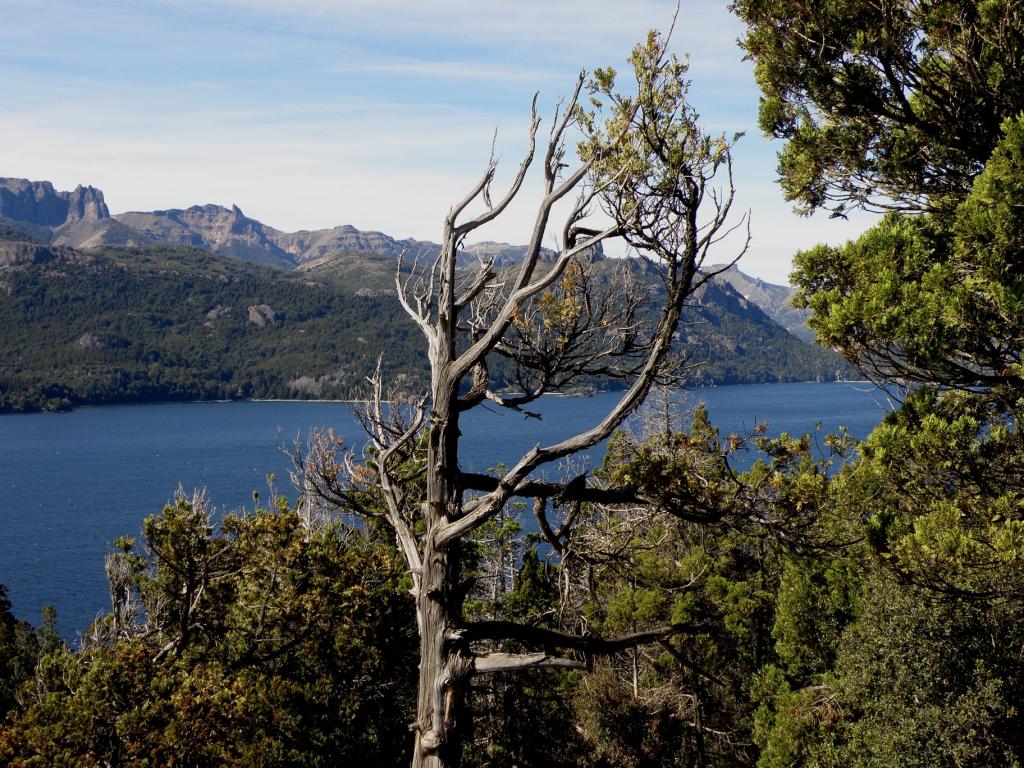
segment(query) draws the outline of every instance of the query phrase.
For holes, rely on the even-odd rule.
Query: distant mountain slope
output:
[[[848,364],[835,352],[801,341],[778,324],[753,301],[748,299],[726,282],[710,281],[697,291],[684,311],[678,333],[680,343],[690,350],[692,359],[700,364],[691,376],[695,383],[745,383],[802,380],[829,380],[851,374]],[[395,261],[373,254],[349,254],[306,264],[299,268],[300,272],[333,285],[344,291],[395,298]],[[656,299],[660,292],[660,282],[656,270],[640,260],[599,259],[592,264],[597,279],[608,279],[613,271],[629,264],[637,278],[648,283],[652,296]],[[650,308],[656,312],[656,300]]]
[[[716,281],[728,284],[749,300],[756,304],[774,320],[803,341],[810,343],[814,342],[815,336],[813,331],[805,325],[809,315],[809,311],[795,308],[790,303],[796,290],[789,286],[773,284],[743,273],[737,266],[733,265],[715,277]],[[708,268],[708,272],[718,272],[723,266],[713,266]]]
[[[357,393],[382,350],[388,377],[413,390],[426,381],[427,364],[419,331],[400,309],[393,293],[393,260],[375,253],[285,273],[183,246],[78,249],[32,241],[0,224],[0,236],[15,237],[0,243],[0,411],[71,407],[79,404],[193,399],[347,397]],[[833,378],[837,359],[828,352],[801,343],[730,288],[710,285],[700,292],[685,313],[679,337],[702,363],[693,380],[704,383],[736,383]],[[596,263],[598,271],[613,268],[614,259]],[[493,366],[497,386],[502,384],[500,365]]]
[[[684,312],[681,332],[685,334],[685,346],[701,366],[694,379],[699,383],[727,383],[754,380],[759,382],[832,380],[849,376],[851,372],[849,365],[835,352],[800,340],[772,319],[753,301],[746,298],[728,284],[710,281],[697,292],[692,305]]]

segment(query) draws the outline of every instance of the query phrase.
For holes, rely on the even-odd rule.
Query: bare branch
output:
[[[389,445],[377,444],[381,452],[376,461],[379,477],[389,508],[388,520],[395,532],[399,546],[413,575],[415,589],[419,584],[419,575],[422,564],[418,545],[411,528],[404,518],[400,490],[395,487],[393,480],[394,476],[389,467],[390,460],[399,451],[405,448],[418,434],[423,422],[426,397],[424,394],[414,406],[414,415],[408,428],[400,437]],[[380,392],[379,387],[376,392],[377,414],[379,414]]]
[[[456,311],[460,311],[472,303],[495,275],[493,271],[493,258],[482,265],[478,269],[472,282],[465,289],[461,296],[457,297],[455,305]]]
[[[536,108],[537,94],[534,94],[531,106],[531,115],[528,150],[505,196],[494,206],[488,205],[487,211],[471,220],[456,226],[456,217],[479,193],[486,193],[493,178],[497,163],[492,156],[487,171],[476,188],[449,213],[446,225],[456,237],[461,237],[493,220],[503,212],[519,192],[528,170],[533,160],[535,149],[536,133],[540,123]],[[484,202],[489,202],[489,194]]]
[[[610,638],[604,638],[594,635],[583,635],[538,627],[509,621],[485,621],[468,624],[461,633],[463,638],[470,642],[512,640],[531,646],[549,649],[567,649],[590,655],[608,655],[679,634],[695,634],[703,628],[699,625],[687,624],[673,624]]]
[[[561,502],[575,502],[611,504],[635,504],[650,503],[654,500],[637,494],[636,489],[626,488],[610,489],[588,486],[585,475],[567,483],[555,483],[533,480],[522,482],[513,489],[511,496],[525,498],[555,499]],[[489,475],[462,472],[459,476],[461,485],[467,490],[486,491],[494,491],[501,482],[499,478]]]
[[[474,657],[472,674],[487,674],[541,668],[586,669],[590,666],[583,660],[553,656],[543,652],[528,654],[512,654],[496,652]]]
[[[406,293],[409,281],[412,277],[403,284],[401,273],[404,254],[404,249],[399,255],[395,278],[395,283],[399,301],[403,309],[410,318],[414,320],[429,342],[434,338],[434,332],[427,320],[427,315],[423,312],[422,305],[415,310],[410,304]]]

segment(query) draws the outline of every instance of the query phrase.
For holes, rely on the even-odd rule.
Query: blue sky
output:
[[[675,4],[669,0],[601,0],[488,2],[463,0],[0,0],[0,175],[51,180],[59,189],[87,183],[103,189],[112,212],[180,207],[210,202],[241,207],[248,215],[287,231],[347,224],[403,237],[437,240],[445,211],[477,179],[489,154],[494,129],[504,169],[510,174],[523,147],[531,95],[537,89],[544,117],[581,68],[610,65],[622,69],[631,48],[650,28],[667,26]],[[756,124],[758,90],[735,42],[743,29],[720,2],[683,0],[672,47],[691,56],[692,101],[710,131],[746,132],[735,153],[738,207],[751,210],[753,243],[740,268],[775,282],[785,282],[793,251],[821,241],[842,242],[867,226],[868,218],[841,223],[821,215],[806,219],[793,216],[775,184],[776,146],[762,138]],[[532,210],[526,200],[481,234],[481,239],[525,242]],[[733,255],[724,247],[717,259]]]

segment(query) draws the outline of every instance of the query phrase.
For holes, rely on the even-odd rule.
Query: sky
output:
[[[543,135],[558,97],[569,92],[580,69],[611,66],[623,72],[631,47],[652,28],[668,28],[675,0],[429,0],[0,0],[0,175],[50,181],[60,190],[88,184],[102,189],[112,212],[177,208],[198,204],[238,205],[247,215],[284,231],[350,225],[399,237],[438,241],[445,212],[478,180],[494,144],[502,163],[494,190],[510,177],[524,149],[531,97],[538,91]],[[736,212],[750,211],[752,242],[739,267],[771,282],[787,282],[793,252],[820,242],[841,243],[869,226],[866,215],[847,221],[794,215],[775,182],[778,144],[763,138],[756,124],[758,88],[736,42],[744,28],[718,0],[682,0],[671,49],[690,56],[691,99],[709,133],[744,133],[735,150]],[[540,182],[534,173],[514,208],[480,232],[479,239],[519,243],[527,241]],[[713,263],[733,259],[738,243],[733,239],[709,257]]]

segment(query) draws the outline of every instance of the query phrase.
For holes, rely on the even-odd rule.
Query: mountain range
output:
[[[102,191],[90,186],[79,186],[71,192],[57,191],[50,182],[0,177],[0,220],[44,243],[77,248],[136,247],[160,243],[184,245],[257,264],[288,270],[319,267],[347,253],[371,254],[395,259],[401,254],[428,258],[436,254],[440,245],[427,241],[395,238],[381,232],[360,230],[349,224],[326,229],[285,232],[246,216],[236,204],[229,208],[211,204],[147,212],[127,212],[111,216]],[[794,289],[747,276],[734,265],[710,267],[710,271],[721,272],[717,281],[728,283],[798,338],[812,342],[814,334],[804,325],[807,314],[788,305]],[[487,241],[465,246],[461,262],[493,258],[498,266],[521,259],[526,247]]]
[[[79,186],[72,192],[56,191],[50,182],[0,177],[0,219],[46,244],[84,248],[111,247],[136,247],[160,243],[189,246],[252,263],[283,269],[291,269],[343,253],[369,253],[396,258],[403,253],[412,256],[430,257],[437,253],[438,244],[412,239],[396,239],[380,232],[359,230],[349,224],[320,230],[281,231],[245,215],[236,204],[229,208],[211,204],[147,212],[129,212],[111,215],[100,190],[90,186]],[[520,259],[526,247],[492,242],[482,242],[464,248],[463,259],[494,257],[497,264]]]
[[[101,402],[248,397],[346,397],[355,394],[380,350],[386,350],[387,373],[415,387],[427,371],[416,327],[402,313],[394,296],[394,275],[398,254],[431,255],[438,245],[344,226],[318,231],[282,232],[243,215],[240,209],[208,205],[183,209],[111,215],[100,190],[82,185],[69,192],[55,190],[50,183],[0,178],[0,410],[32,410]],[[757,281],[732,268],[694,295],[680,326],[680,339],[703,365],[693,379],[707,384],[831,378],[848,370],[836,354],[801,341],[774,321],[758,303],[790,289]],[[501,264],[521,259],[524,246],[481,242],[466,249],[462,258],[493,257]],[[591,260],[596,277],[603,279],[624,262],[594,253]],[[500,367],[493,370],[500,386]],[[778,299],[774,310],[785,312]]]

